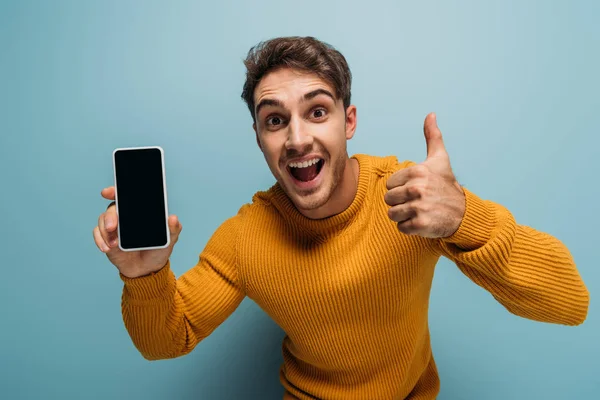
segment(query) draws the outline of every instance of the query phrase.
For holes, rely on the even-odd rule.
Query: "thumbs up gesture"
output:
[[[438,127],[435,114],[431,113],[425,118],[424,131],[427,148],[427,157],[425,161],[416,165],[395,172],[388,180],[386,184],[388,190],[384,197],[385,202],[391,207],[388,212],[389,218],[397,223],[398,229],[405,234],[412,234],[430,238],[438,238],[451,236],[459,227],[464,215],[466,205],[464,193],[452,171],[448,154],[444,145],[441,132]]]

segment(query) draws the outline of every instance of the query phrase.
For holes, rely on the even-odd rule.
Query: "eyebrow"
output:
[[[320,88],[307,93],[302,97],[301,102],[308,101],[320,95],[325,95],[329,97],[334,101],[335,101],[333,94],[329,91],[325,89]],[[263,107],[267,106],[280,107],[284,107],[284,103],[276,99],[265,98],[258,103],[256,107],[255,115],[258,116],[259,112]]]
[[[279,107],[284,107],[283,102],[280,101],[275,99],[269,99],[267,98],[262,100],[257,104],[255,114],[257,117],[262,107],[268,106]]]
[[[320,88],[305,94],[303,97],[303,101],[308,101],[318,96],[319,95],[325,95],[329,97],[335,102],[335,99],[332,93],[325,89]]]

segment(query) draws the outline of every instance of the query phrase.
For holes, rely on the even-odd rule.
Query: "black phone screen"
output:
[[[163,155],[161,148],[146,148],[144,149],[117,149],[114,153],[114,159],[116,195],[119,229],[120,246],[124,249],[138,249],[160,247],[168,244],[168,230],[164,180]]]

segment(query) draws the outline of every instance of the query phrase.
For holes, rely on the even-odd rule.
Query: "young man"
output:
[[[234,311],[246,295],[250,297],[286,331],[280,377],[288,399],[434,399],[439,391],[439,379],[431,351],[428,327],[428,300],[435,266],[440,256],[449,258],[474,282],[487,290],[512,313],[535,320],[570,325],[580,324],[586,319],[589,296],[568,250],[557,238],[516,223],[510,212],[499,204],[481,199],[457,183],[434,114],[427,115],[424,126],[427,154],[425,162],[398,161],[395,156],[381,157],[358,154],[348,158],[346,143],[356,133],[357,109],[350,102],[351,73],[342,54],[314,38],[275,38],[251,49],[246,60],[247,76],[242,95],[253,117],[257,143],[277,183],[268,190],[256,192],[252,200],[218,228],[201,253],[197,265],[177,279],[170,268],[169,257],[182,228],[176,216],[170,216],[171,245],[168,249],[125,253],[116,246],[117,217],[113,206],[101,215],[93,233],[97,244],[119,270],[124,286],[122,301],[123,320],[136,347],[149,360],[172,358],[187,354]],[[114,186],[102,191],[104,197],[114,201]]]

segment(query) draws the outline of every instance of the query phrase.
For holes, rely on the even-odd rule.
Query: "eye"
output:
[[[317,108],[311,111],[312,117],[319,119],[323,118],[327,114],[327,110],[323,108]]]
[[[270,116],[265,121],[267,126],[277,126],[283,123],[282,119],[278,116]]]

